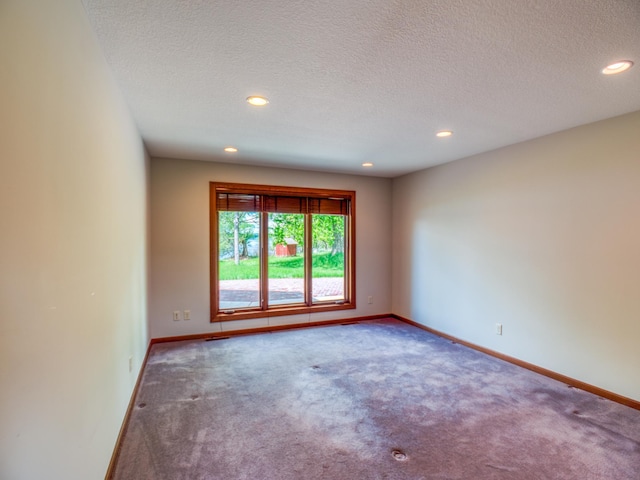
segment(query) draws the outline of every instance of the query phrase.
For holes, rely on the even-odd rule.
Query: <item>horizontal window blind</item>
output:
[[[346,198],[323,198],[303,196],[265,195],[245,193],[218,192],[216,205],[217,211],[241,211],[283,213],[303,214],[310,213],[315,214],[350,215],[350,201]]]
[[[309,198],[309,213],[318,214],[349,215],[349,200],[345,199],[325,198]]]
[[[300,214],[308,212],[308,200],[306,197],[288,196],[264,196],[264,209],[266,212],[279,213],[287,213]]]
[[[217,193],[217,200],[216,205],[218,211],[249,211],[251,212],[262,211],[262,199],[261,195],[237,193]]]

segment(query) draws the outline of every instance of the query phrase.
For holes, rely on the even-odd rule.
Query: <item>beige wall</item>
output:
[[[0,4],[0,148],[0,332],[0,478],[10,480],[82,480],[103,479],[146,347],[146,250],[145,153],[140,138],[95,41],[79,1],[3,0]],[[133,356],[133,370],[129,372],[129,356]]]
[[[391,181],[387,179],[270,168],[263,168],[217,163],[152,158],[151,163],[150,186],[151,241],[150,272],[150,333],[152,338],[297,323],[390,313],[390,213]],[[346,189],[356,191],[356,249],[357,309],[273,318],[210,323],[209,282],[209,181],[248,183],[306,187]],[[191,320],[173,322],[172,311],[187,309],[191,311]],[[367,304],[368,295],[374,296],[374,304]]]
[[[640,112],[577,128],[404,176],[393,180],[393,312],[455,336],[612,391],[640,401],[640,239]],[[495,323],[503,323],[504,334],[498,337],[494,332]]]

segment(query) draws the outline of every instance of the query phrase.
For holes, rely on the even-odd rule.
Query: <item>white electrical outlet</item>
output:
[[[174,311],[173,314],[173,320],[176,321],[180,321],[180,311]]]
[[[498,335],[502,335],[502,324],[498,323],[496,323],[495,327],[497,336]]]
[[[183,313],[183,318],[185,321],[190,320],[190,310],[184,310]]]
[[[368,296],[368,304],[372,304],[373,302],[373,296]]]

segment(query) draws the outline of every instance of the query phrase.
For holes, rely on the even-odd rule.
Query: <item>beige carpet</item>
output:
[[[395,479],[640,480],[640,412],[567,386],[445,340],[392,319],[355,324],[242,336],[216,341],[189,341],[154,345],[152,350],[114,474],[117,480],[276,479]]]

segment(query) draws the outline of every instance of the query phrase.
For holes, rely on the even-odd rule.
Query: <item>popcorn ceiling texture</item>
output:
[[[226,480],[399,479],[637,480],[640,469],[640,411],[625,407],[450,342],[409,325],[390,319],[356,324],[233,337],[225,340],[177,342],[153,345],[116,468],[114,479],[158,480],[215,479]]]
[[[390,177],[640,109],[640,65],[618,77],[604,77],[599,70],[613,61],[628,58],[640,64],[640,3],[636,0],[430,0],[353,0],[347,1],[265,0],[257,2],[186,0],[83,0],[86,10],[152,156],[210,160],[334,171],[362,173],[361,162],[372,161],[376,166],[365,173]],[[249,94],[267,95],[272,101],[264,110],[250,107],[243,102]],[[433,136],[439,129],[453,129],[454,137],[444,141]],[[224,146],[235,145],[241,150],[231,158],[221,152]]]

